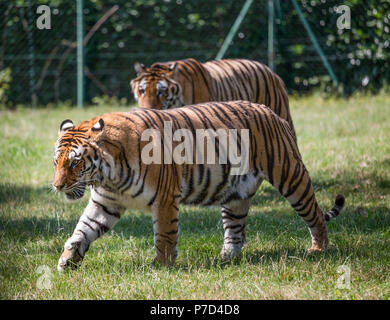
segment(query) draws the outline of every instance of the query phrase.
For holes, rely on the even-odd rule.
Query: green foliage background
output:
[[[245,1],[212,0],[85,0],[85,32],[88,33],[94,24],[116,4],[120,7],[92,36],[86,47],[86,60],[89,71],[93,74],[94,80],[87,79],[86,90],[88,100],[103,94],[132,99],[128,83],[134,75],[133,65],[136,60],[148,64],[157,61],[166,61],[193,57],[203,61],[213,59]],[[9,66],[13,80],[9,90],[8,104],[29,103],[34,93],[41,104],[69,100],[75,103],[76,93],[76,50],[69,50],[69,43],[76,41],[76,1],[54,0],[22,0],[12,1],[8,0],[0,2],[0,13],[3,18],[0,24],[0,70]],[[390,81],[390,4],[389,0],[300,0],[299,4],[341,84],[337,90],[348,95],[357,90],[366,90],[375,92]],[[314,48],[290,0],[275,0],[275,69],[285,82],[290,91],[304,92],[318,87],[326,91],[334,92],[330,78]],[[248,58],[267,63],[267,0],[255,0],[225,56],[229,58]],[[40,4],[48,4],[52,12],[52,30],[40,30],[35,27],[36,7]],[[351,29],[338,30],[336,22],[340,15],[335,12],[335,6],[346,5],[351,8]],[[34,62],[32,67],[30,63],[31,46],[33,46]]]

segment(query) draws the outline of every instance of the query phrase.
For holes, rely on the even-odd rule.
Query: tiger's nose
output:
[[[53,183],[53,187],[58,191],[60,191],[65,187],[65,183],[59,184],[61,183]]]

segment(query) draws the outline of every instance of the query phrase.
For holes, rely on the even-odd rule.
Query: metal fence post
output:
[[[31,99],[31,103],[33,107],[35,107],[37,103],[37,98],[35,90],[35,68],[34,70],[35,60],[34,40],[33,31],[33,24],[34,26],[33,20],[32,5],[31,0],[27,1],[27,12],[28,24],[27,28],[28,48],[29,73],[29,87]]]
[[[82,108],[84,103],[84,88],[85,90],[84,81],[84,46],[83,42],[84,32],[83,6],[83,0],[77,0],[77,104],[79,108]]]
[[[317,40],[309,25],[298,4],[295,0],[291,0],[297,12],[300,19],[306,30],[313,45],[320,57],[331,78],[336,85],[338,85],[338,80],[331,66],[328,61]]]
[[[274,1],[272,0],[268,0],[268,65],[273,71],[274,69]]]
[[[220,49],[215,58],[217,60],[218,60],[222,59],[226,52],[234,36],[238,30],[239,27],[247,13],[253,1],[254,0],[246,0],[246,1],[234,23],[223,43]]]

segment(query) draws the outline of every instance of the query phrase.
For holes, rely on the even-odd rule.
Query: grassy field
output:
[[[68,117],[77,122],[105,112],[123,110],[127,108],[110,106],[87,108],[83,111],[67,107],[34,110],[28,109],[0,113],[0,298],[5,299],[298,299],[390,299],[390,96],[382,94],[376,96],[355,96],[349,100],[335,99],[325,100],[317,96],[291,99],[291,107],[302,155],[313,181],[320,206],[327,210],[332,206],[336,193],[343,193],[346,197],[346,208],[339,217],[328,224],[330,243],[329,250],[321,254],[307,255],[305,251],[310,247],[310,237],[307,227],[278,192],[266,183],[258,190],[247,220],[247,241],[241,256],[230,262],[223,262],[218,257],[223,241],[223,229],[218,209],[181,206],[179,256],[175,266],[171,267],[152,266],[154,255],[151,217],[140,212],[127,212],[113,230],[93,244],[79,270],[62,274],[56,272],[56,265],[66,239],[70,236],[89,196],[76,203],[67,203],[62,195],[51,193],[49,187],[53,176],[52,155],[59,124]],[[338,281],[346,267],[350,269],[350,286],[338,287]]]

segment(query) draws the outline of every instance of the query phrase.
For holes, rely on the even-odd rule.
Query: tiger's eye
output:
[[[167,88],[165,87],[161,87],[163,88],[159,88],[157,91],[157,95],[158,97],[163,96],[166,94],[167,90]]]
[[[72,169],[79,164],[80,160],[73,160],[70,164],[70,168]]]

